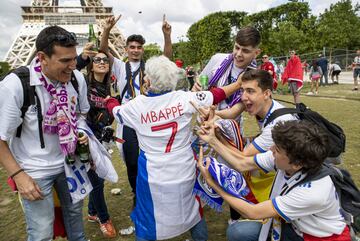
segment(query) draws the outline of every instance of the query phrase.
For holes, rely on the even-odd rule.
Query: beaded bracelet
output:
[[[10,178],[12,179],[18,174],[21,172],[25,171],[21,168],[22,169],[20,169],[11,175]]]

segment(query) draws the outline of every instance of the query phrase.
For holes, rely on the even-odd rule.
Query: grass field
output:
[[[343,156],[344,163],[342,166],[349,170],[357,184],[360,185],[360,141],[359,137],[360,131],[360,92],[351,92],[351,85],[336,85],[325,88],[321,88],[319,96],[309,96],[302,95],[302,101],[308,106],[317,111],[332,121],[340,125],[345,131],[347,138],[347,142],[346,151]],[[5,171],[0,167],[0,240],[5,241],[26,240],[25,223],[24,217],[16,195],[12,193],[6,183],[7,176]],[[113,156],[113,162],[120,178],[117,184],[106,183],[106,193],[108,208],[113,221],[117,229],[128,227],[131,223],[129,216],[132,203],[132,197],[128,183],[124,163],[119,159],[117,151]],[[226,207],[224,213],[218,214],[209,209],[205,209],[205,215],[208,225],[210,241],[221,241],[226,240],[225,235],[225,231],[227,226],[228,212]],[[92,241],[105,240],[102,236],[97,224],[91,223],[84,220],[87,237]],[[256,127],[255,120],[247,115],[245,115],[245,129],[246,135],[256,134],[258,131]],[[292,101],[292,96],[289,95],[286,88],[282,88],[281,94],[275,94],[274,98]],[[129,236],[119,236],[112,240],[121,240],[126,241],[135,240],[134,235]],[[110,190],[118,187],[122,189],[122,194],[117,196],[110,195]],[[175,241],[190,239],[189,233],[170,240]],[[307,93],[310,87],[306,84],[301,93]],[[86,208],[84,208],[84,214],[86,214]]]

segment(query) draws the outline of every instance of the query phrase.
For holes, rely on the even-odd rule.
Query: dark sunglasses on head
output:
[[[109,58],[107,57],[94,57],[93,59],[93,63],[97,64],[101,63],[102,60],[104,64],[109,63]]]
[[[41,46],[37,49],[39,50],[43,50],[48,47],[48,46],[54,42],[65,44],[64,47],[65,45],[71,43],[69,44],[76,45],[77,43],[77,38],[75,33],[71,32],[66,32],[68,33],[62,34],[52,35],[48,36],[46,40],[47,40],[46,43],[42,44],[45,46]]]
[[[72,32],[69,32],[65,34],[61,34],[49,36],[49,43],[56,41],[57,42],[66,42],[75,41],[76,43],[77,39],[76,34]]]

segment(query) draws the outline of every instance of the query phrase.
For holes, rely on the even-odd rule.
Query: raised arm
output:
[[[113,27],[118,21],[120,19],[121,15],[119,15],[119,16],[115,18],[114,16],[107,18],[104,23],[103,27],[103,31],[101,37],[100,45],[99,50],[106,53],[110,56],[112,62],[113,59],[113,56],[108,53],[110,53],[108,45],[108,43],[110,32]]]
[[[172,55],[172,50],[171,33],[171,25],[167,22],[165,13],[163,16],[162,29],[164,37],[164,52],[163,50],[164,56],[165,56],[170,59],[171,59]]]

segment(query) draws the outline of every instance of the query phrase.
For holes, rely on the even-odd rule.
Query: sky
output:
[[[181,40],[186,40],[186,34],[189,27],[194,23],[210,13],[221,11],[244,11],[250,13],[254,13],[289,2],[284,0],[192,0],[102,0],[104,6],[109,7],[113,7],[113,11],[115,15],[121,14],[122,16],[117,25],[125,37],[135,33],[142,34],[145,38],[147,43],[158,43],[162,48],[163,44],[163,40],[161,28],[163,14],[166,14],[167,20],[172,26],[172,42],[178,42]],[[32,0],[6,0],[1,2],[0,15],[0,52],[0,61],[4,58],[6,53],[19,32],[22,23],[21,10],[20,6],[29,6]],[[337,3],[337,0],[310,0],[309,3],[313,14],[317,15],[321,13],[333,3]],[[59,0],[60,4],[78,5],[81,0]],[[354,5],[359,0],[352,0]]]

